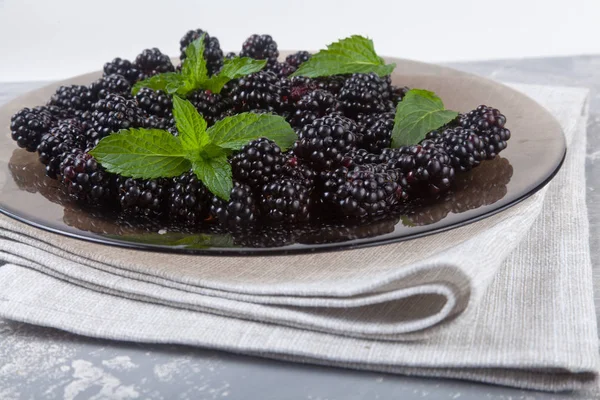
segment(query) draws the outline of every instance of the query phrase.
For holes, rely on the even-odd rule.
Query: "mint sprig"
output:
[[[396,64],[385,64],[385,61],[375,52],[372,40],[358,35],[354,35],[338,41],[327,46],[327,49],[322,50],[315,54],[307,61],[301,64],[297,70],[290,76],[304,76],[312,78],[326,76],[356,73],[375,73],[381,76],[390,75]]]
[[[392,147],[396,147],[406,146],[418,143],[425,138],[428,133],[447,124],[457,117],[458,113],[454,111],[445,109],[442,100],[434,93],[430,91],[419,89],[411,89],[398,104],[396,111],[393,131],[392,132]]]
[[[173,177],[192,170],[213,194],[228,201],[233,186],[231,166],[227,160],[232,151],[238,150],[249,141],[263,137],[273,140],[284,150],[290,147],[298,137],[283,117],[269,114],[242,113],[231,117],[224,118],[208,129],[206,122],[190,102],[174,96],[174,106],[173,115],[180,135],[176,137],[167,131],[155,129],[128,129],[110,135],[102,139],[90,153],[105,168],[110,172],[129,177],[148,179]]]
[[[174,94],[184,96],[193,91],[200,89],[210,90],[214,93],[219,93],[222,89],[230,80],[239,78],[249,74],[257,72],[263,69],[266,64],[267,60],[257,60],[246,57],[236,57],[232,59],[226,59],[223,66],[219,72],[212,76],[208,75],[207,65],[204,56],[205,44],[204,39],[206,34],[202,34],[202,36],[188,45],[186,49],[186,58],[182,63],[181,72],[170,72],[158,74],[135,84],[132,89],[132,94],[136,95],[142,87],[146,87],[156,90],[161,90],[173,95]]]

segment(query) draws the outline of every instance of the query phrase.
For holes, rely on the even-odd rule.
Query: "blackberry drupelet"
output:
[[[394,125],[394,113],[384,113],[382,114],[376,114],[366,115],[362,122],[364,129],[360,147],[371,153],[380,153],[391,145],[392,132]]]
[[[268,65],[276,63],[279,55],[277,44],[270,35],[261,35],[253,34],[243,43],[240,53],[240,57],[248,57],[261,60],[267,60]]]
[[[170,96],[166,93],[160,90],[154,90],[143,86],[136,95],[135,99],[140,108],[148,114],[162,118],[170,118],[172,115],[173,104]]]
[[[170,216],[179,221],[190,224],[196,224],[202,221],[208,214],[211,194],[206,187],[196,176],[192,171],[190,171],[172,179],[170,184],[167,202],[167,208]]]
[[[384,172],[384,168],[364,165],[358,166],[351,170],[345,167],[341,167],[335,170],[323,174],[321,179],[323,187],[322,197],[324,204],[331,207],[337,213],[344,216],[363,217],[383,214],[388,212],[401,202],[401,191],[394,175]]]
[[[254,189],[258,189],[269,182],[275,176],[281,174],[285,159],[282,155],[280,147],[274,142],[265,138],[260,138],[250,142],[240,149],[240,151],[232,157],[231,162],[233,177],[238,181],[249,185]]]
[[[134,63],[137,68],[143,73],[145,78],[156,75],[160,73],[170,72],[174,72],[175,69],[168,55],[163,54],[158,48],[144,49],[136,58]]]
[[[289,90],[281,79],[276,76],[273,72],[267,71],[260,71],[239,79],[238,85],[231,93],[233,105],[233,109],[237,112],[241,112],[262,109],[279,113],[283,112],[288,107],[288,94]]]
[[[104,65],[104,76],[116,74],[122,76],[132,85],[144,78],[144,74],[133,64],[128,60],[123,59],[119,58],[116,58],[110,62],[109,62]]]
[[[121,208],[127,213],[140,216],[159,216],[165,209],[169,183],[167,179],[135,179],[120,176],[116,180],[116,188],[117,194]]]
[[[329,115],[318,119],[310,124],[304,126],[298,133],[298,139],[293,148],[294,153],[300,158],[309,163],[318,171],[334,168],[342,162],[344,155],[355,148],[359,139],[358,128],[354,121],[344,117],[335,115]]]
[[[12,139],[16,142],[18,146],[30,152],[35,152],[43,135],[48,132],[55,122],[56,122],[51,113],[46,107],[36,107],[34,108],[23,108],[11,117],[11,122],[10,127]]]
[[[207,90],[199,90],[188,95],[188,99],[195,107],[204,118],[209,126],[210,126],[220,119],[220,115],[230,107],[230,100],[222,96],[223,95],[213,93]]]
[[[481,104],[478,108],[467,113],[459,116],[459,123],[462,127],[472,129],[479,135],[481,140],[484,142],[487,159],[493,159],[503,150],[507,147],[507,142],[511,136],[510,130],[504,128],[506,121],[506,117],[498,110]]]
[[[364,113],[368,114],[375,113],[381,113],[389,111],[391,103],[389,99],[389,81],[373,73],[365,74],[359,73],[355,73],[345,81],[339,93],[339,97],[346,115],[351,117],[355,117],[360,113]]]
[[[75,149],[82,149],[86,147],[84,134],[86,129],[85,124],[76,119],[67,119],[61,121],[47,133],[43,135],[40,143],[37,148],[40,162],[46,165],[46,175],[53,179],[57,179],[61,163],[66,156]]]
[[[299,181],[292,179],[286,178],[267,183],[262,188],[260,194],[260,205],[263,217],[275,222],[301,222],[306,221],[310,218],[311,204],[312,203],[310,190]]]
[[[69,195],[73,198],[78,201],[84,202],[89,205],[94,205],[107,202],[112,199],[114,176],[106,171],[90,154],[86,153],[79,149],[74,149],[64,157],[59,168],[61,181],[65,186]]]
[[[304,95],[295,105],[296,110],[291,120],[292,126],[301,127],[311,123],[318,118],[322,117],[330,113],[338,110],[339,104],[334,95],[327,91],[323,90],[314,90]]]
[[[127,79],[121,75],[116,74],[112,74],[99,79],[90,85],[89,89],[94,99],[100,99],[104,98],[109,94],[114,94],[129,98],[131,95],[131,85]]]
[[[92,92],[88,87],[80,85],[73,85],[69,86],[60,86],[52,96],[48,104],[51,105],[57,106],[67,111],[71,116],[79,115],[83,112],[90,110],[95,99]]]
[[[292,66],[297,68],[302,63],[307,61],[311,58],[312,54],[306,51],[301,51],[297,52],[287,56],[285,60],[288,64]]]
[[[206,34],[204,40],[205,46],[204,53],[204,57],[206,61],[209,75],[213,75],[220,70],[223,64],[223,51],[221,50],[219,41],[216,37],[212,37],[206,32],[201,29],[189,30],[180,40],[180,60],[183,61],[186,57],[185,53],[187,46],[195,40],[199,39],[204,33]]]
[[[99,139],[119,130],[140,127],[143,125],[143,113],[134,101],[125,99],[124,97],[112,94],[109,94],[103,99],[94,104],[94,109],[92,116],[93,127],[98,136],[92,139]]]
[[[234,231],[243,229],[251,226],[257,221],[259,215],[256,202],[253,195],[251,186],[234,181],[234,186],[231,192],[229,202],[212,195],[210,213],[211,217],[217,219],[221,224]]]
[[[485,144],[473,130],[460,127],[445,129],[443,132],[435,131],[428,133],[426,138],[434,141],[435,143],[443,146],[451,159],[452,164],[456,171],[462,172],[471,170],[473,168],[478,166],[480,162],[486,159]]]

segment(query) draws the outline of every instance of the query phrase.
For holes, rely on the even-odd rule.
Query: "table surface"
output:
[[[408,377],[282,362],[184,346],[139,344],[100,340],[78,336],[61,331],[0,319],[0,399],[151,399],[259,399],[264,400],[305,399],[309,400],[404,399],[575,399],[600,398],[600,392],[561,394],[540,393],[460,381]],[[596,312],[600,316],[600,201],[600,56],[579,56],[575,57],[527,59],[453,64],[448,66],[501,81],[584,87],[591,89],[590,118],[588,126],[587,191],[590,225],[590,241],[596,293]],[[0,83],[0,104],[20,94],[41,86],[44,82]]]

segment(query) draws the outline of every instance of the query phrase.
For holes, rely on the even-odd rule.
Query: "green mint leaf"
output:
[[[390,64],[386,65],[383,59],[376,54],[372,40],[358,35],[354,35],[331,44],[327,46],[327,50],[322,50],[315,54],[307,61],[301,64],[297,70],[290,76],[304,76],[313,78],[318,77],[344,74],[359,73],[375,73],[381,76],[390,75],[396,64]]]
[[[192,162],[192,169],[196,175],[213,194],[224,200],[229,200],[231,191],[233,187],[232,170],[226,155],[222,155],[220,156],[208,159],[199,159]]]
[[[286,120],[281,116],[266,114],[243,113],[222,119],[209,128],[207,132],[210,138],[212,144],[228,149],[237,150],[252,140],[264,137],[274,141],[283,150],[288,149],[297,139],[297,135]]]
[[[194,88],[200,87],[201,83],[208,79],[208,72],[204,56],[205,42],[205,33],[203,33],[200,38],[195,40],[186,47],[186,58],[182,64],[182,74],[188,84],[186,90],[190,91]]]
[[[129,129],[112,134],[102,139],[90,153],[105,168],[110,172],[129,177],[148,179],[177,176],[191,169],[191,162],[185,158],[185,152],[179,139],[173,136],[167,131],[155,129]]]
[[[262,70],[266,64],[267,60],[257,60],[246,57],[236,57],[232,59],[226,59],[220,72],[216,75],[211,77],[201,85],[202,87],[211,91],[214,93],[220,93],[220,92],[226,83],[233,79],[237,79],[242,77]]]
[[[392,147],[398,147],[416,144],[423,140],[428,132],[440,128],[458,116],[457,112],[445,109],[442,100],[434,93],[426,90],[416,89],[412,89],[405,95],[403,99],[398,105],[396,110],[394,126],[392,136]]]
[[[136,95],[142,87],[147,87],[154,90],[161,90],[166,92],[170,94],[174,93],[184,86],[184,79],[182,75],[178,73],[174,72],[168,72],[164,73],[158,74],[139,82],[134,85],[132,89],[132,95]]]
[[[206,131],[207,127],[207,123],[204,119],[198,112],[194,105],[187,100],[184,100],[177,96],[173,96],[173,114],[179,134],[179,138],[184,149],[190,151],[197,151],[209,141],[209,137]]]

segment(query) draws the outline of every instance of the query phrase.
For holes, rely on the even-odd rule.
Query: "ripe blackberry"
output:
[[[199,38],[205,33],[204,44],[205,44],[204,55],[207,65],[208,73],[211,75],[220,70],[223,64],[223,53],[220,47],[219,41],[216,37],[212,37],[206,32],[201,29],[189,30],[180,40],[180,59],[182,63],[186,56],[185,52],[188,45]]]
[[[258,220],[258,209],[250,186],[238,182],[234,182],[234,186],[230,194],[230,201],[225,201],[213,195],[211,202],[210,213],[211,217],[216,219],[223,225],[232,230],[240,230],[248,227]]]
[[[234,52],[227,52],[229,53],[225,54],[224,58],[227,59],[233,59],[237,57],[237,54]]]
[[[362,122],[364,128],[360,147],[365,149],[371,153],[379,153],[391,145],[392,132],[394,125],[394,113],[384,113],[382,114],[376,114],[366,115]]]
[[[194,173],[190,171],[172,179],[168,191],[167,208],[170,216],[176,220],[191,224],[196,224],[201,221],[208,215],[209,207],[209,201],[211,194],[202,182],[198,179]]]
[[[68,154],[64,158],[59,167],[61,181],[65,186],[69,195],[76,200],[84,202],[87,204],[97,204],[109,201],[113,192],[112,184],[114,176],[106,171],[91,155],[78,149],[74,149]]]
[[[266,69],[275,73],[278,77],[282,78],[286,78],[294,72],[295,72],[297,68],[285,62],[275,62],[275,63],[268,65]]]
[[[298,102],[302,97],[318,88],[318,82],[312,78],[297,76],[289,79],[289,87],[290,85],[289,94],[291,102]]]
[[[134,63],[137,68],[143,73],[145,78],[161,73],[170,72],[174,72],[175,70],[169,56],[164,54],[157,48],[143,50],[136,58]]]
[[[240,53],[240,57],[249,57],[261,60],[267,60],[267,64],[273,64],[277,61],[279,54],[277,44],[270,35],[259,35],[255,34],[246,39],[246,40],[243,44]]]
[[[355,117],[360,113],[364,113],[368,114],[375,113],[382,113],[388,111],[390,107],[389,92],[389,84],[387,80],[373,73],[365,74],[359,73],[355,73],[345,81],[339,93],[339,98],[343,106],[344,112],[347,116]]]
[[[126,212],[134,215],[153,216],[159,215],[164,211],[168,192],[168,180],[164,179],[135,179],[120,176],[116,180],[116,188],[117,194],[121,208]]]
[[[486,158],[485,144],[473,130],[460,127],[445,129],[443,132],[435,131],[428,133],[426,138],[434,141],[435,143],[443,146],[450,157],[452,164],[456,171],[463,172],[468,171],[477,166]]]
[[[188,95],[188,99],[195,107],[204,118],[210,126],[220,119],[220,115],[227,109],[230,107],[230,100],[218,94],[216,94],[206,90],[199,90]]]
[[[480,106],[466,114],[459,115],[459,123],[462,127],[472,129],[479,135],[481,140],[484,142],[487,159],[492,159],[503,150],[507,147],[507,142],[511,136],[510,130],[504,128],[506,121],[506,117],[498,110],[481,104]]]
[[[281,172],[281,177],[290,178],[301,183],[303,185],[310,190],[315,186],[316,180],[318,175],[317,172],[308,165],[301,163],[299,159],[292,153],[284,155],[285,159]]]
[[[392,85],[390,87],[390,99],[392,100],[394,107],[403,99],[406,94],[410,89],[411,88],[405,87],[399,87]]]
[[[306,51],[300,51],[298,52],[297,52],[287,56],[285,60],[287,64],[297,68],[302,63],[307,61],[311,58],[312,54]]]
[[[121,75],[114,74],[112,75],[104,76],[90,85],[89,89],[94,99],[100,99],[105,98],[109,94],[116,94],[127,98],[131,96],[131,84]]]
[[[247,184],[253,188],[258,189],[270,181],[272,177],[280,174],[285,160],[281,153],[280,147],[274,142],[265,138],[259,138],[248,143],[236,154],[232,157],[231,161],[233,176],[237,181]]]
[[[108,94],[105,98],[100,100],[94,104],[92,116],[93,128],[97,133],[99,139],[119,130],[133,128],[142,126],[143,122],[143,114],[141,110],[134,101],[126,99],[120,96],[112,94]]]
[[[95,99],[92,92],[88,87],[80,85],[73,85],[69,86],[60,86],[52,96],[48,104],[51,105],[57,106],[67,111],[69,114],[74,116],[90,110]]]
[[[233,109],[237,112],[250,111],[258,109],[263,109],[274,112],[281,112],[287,108],[287,96],[288,90],[281,79],[276,76],[273,72],[267,71],[261,71],[241,78],[237,87],[233,90],[232,95]]]
[[[317,119],[310,124],[304,126],[298,133],[298,141],[294,144],[293,151],[300,158],[311,164],[315,169],[320,170],[330,169],[339,165],[343,159],[343,156],[351,150],[355,148],[359,138],[357,125],[351,120],[347,118],[339,116],[328,115]]]
[[[104,65],[104,76],[107,76],[115,74],[123,76],[128,82],[132,85],[144,78],[144,74],[133,64],[128,60],[123,59],[119,58],[116,58],[110,62],[109,62]]]
[[[55,121],[50,112],[46,107],[36,107],[34,108],[23,108],[11,117],[11,122],[10,127],[12,140],[16,141],[18,146],[30,152],[35,152],[43,135],[49,131]]]
[[[140,89],[135,98],[139,107],[147,113],[151,115],[163,118],[166,117],[171,118],[173,106],[170,96],[166,93],[160,90],[155,90],[145,87]]]
[[[384,149],[381,154],[377,154],[371,153],[364,149],[355,149],[345,154],[342,161],[341,165],[351,169],[358,165],[373,164],[387,164],[391,158],[388,153],[390,149]]]
[[[149,115],[149,116],[144,117],[142,127],[149,129],[154,129],[167,130],[174,136],[178,136],[178,133],[174,119],[175,118],[169,117],[162,118],[154,115]]]
[[[323,90],[315,90],[304,95],[295,105],[296,110],[291,120],[293,126],[300,127],[311,123],[315,120],[337,110],[339,105],[334,95],[327,91]]]
[[[248,230],[236,231],[231,233],[235,245],[248,248],[262,248],[281,247],[295,243],[295,235],[296,231],[293,226],[285,226],[281,224],[266,224],[252,228],[254,229]]]
[[[378,215],[386,213],[401,202],[399,187],[395,176],[391,175],[380,168],[364,165],[351,170],[345,167],[341,167],[333,171],[324,173],[322,177],[323,187],[322,197],[324,204],[332,207],[334,211],[341,215],[358,217]]]
[[[287,178],[268,183],[263,186],[260,193],[260,205],[263,216],[275,222],[297,222],[306,221],[310,218],[311,204],[312,203],[310,190],[300,182],[292,179]]]
[[[57,179],[61,162],[72,150],[85,148],[85,126],[79,121],[75,119],[67,119],[62,121],[55,127],[51,128],[49,132],[43,135],[37,149],[40,162],[46,165],[46,175],[53,179]]]
[[[343,87],[346,80],[345,80],[344,76],[338,75],[335,75],[327,77],[317,78],[316,81],[318,88],[329,91],[335,95],[339,95]]]

